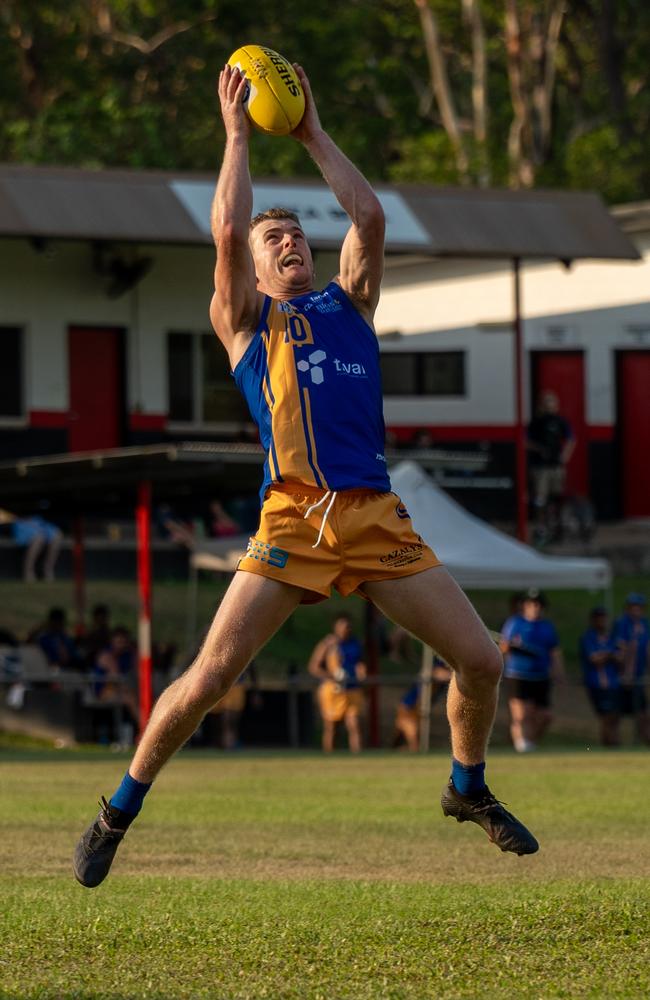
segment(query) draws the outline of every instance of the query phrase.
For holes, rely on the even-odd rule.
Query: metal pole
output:
[[[528,505],[526,452],[526,435],[523,410],[523,388],[524,366],[521,291],[521,260],[517,256],[513,260],[514,305],[514,320],[513,325],[514,333],[515,407],[516,486],[517,524],[517,536],[520,541],[526,542],[528,538],[528,527],[527,523]]]
[[[420,680],[419,719],[419,751],[425,753],[429,751],[430,737],[431,707],[431,696],[434,654],[430,646],[422,645],[422,660]]]
[[[295,662],[290,662],[288,666],[287,682],[288,710],[288,731],[289,745],[294,749],[299,748],[299,706],[298,701],[299,695],[298,686],[299,682],[298,669]]]
[[[150,716],[152,705],[152,667],[151,644],[151,551],[150,547],[151,529],[151,482],[143,481],[138,484],[138,494],[136,512],[137,540],[137,563],[139,610],[138,641],[140,730],[141,736]]]
[[[379,671],[378,654],[376,634],[376,609],[371,602],[367,601],[365,606],[366,610],[365,619],[365,640],[366,662],[368,677],[372,679],[368,692],[369,704],[369,745],[377,749],[380,745],[379,706],[379,692],[377,680]]]

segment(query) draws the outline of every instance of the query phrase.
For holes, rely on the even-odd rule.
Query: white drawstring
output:
[[[330,497],[331,498],[322,518],[320,529],[316,543],[311,547],[314,548],[318,547],[321,541],[325,525],[338,492],[328,490],[319,501],[309,507],[304,515],[304,519],[307,519],[313,511],[317,509]]]

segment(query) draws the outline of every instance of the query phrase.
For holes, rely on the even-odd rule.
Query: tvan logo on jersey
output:
[[[360,378],[367,378],[368,376],[364,366],[358,363],[346,363],[337,358],[333,362],[337,372],[343,374],[353,377]]]
[[[297,362],[298,371],[305,372],[309,371],[312,383],[317,385],[323,383],[324,379],[324,373],[320,363],[325,360],[327,356],[325,351],[320,350],[316,350],[309,355],[307,361],[303,360]]]

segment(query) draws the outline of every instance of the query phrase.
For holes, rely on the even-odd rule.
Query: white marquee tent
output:
[[[466,588],[487,589],[517,589],[536,586],[541,588],[607,590],[611,583],[611,567],[605,559],[564,557],[543,555],[503,533],[468,512],[451,498],[414,462],[404,461],[391,470],[392,487],[406,505],[416,529],[433,549],[460,585]],[[248,536],[237,537],[203,542],[191,558],[192,570],[234,571],[246,547]]]
[[[394,491],[401,497],[409,512],[415,528],[432,548],[460,585],[465,588],[488,589],[518,589],[533,586],[541,588],[607,590],[611,584],[611,566],[605,559],[552,556],[544,555],[503,533],[469,513],[440,489],[415,462],[402,462],[391,470],[391,480]]]

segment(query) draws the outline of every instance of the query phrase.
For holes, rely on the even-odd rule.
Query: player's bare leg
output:
[[[61,532],[57,531],[48,543],[43,566],[43,576],[46,581],[53,581],[55,578],[55,567],[61,548],[63,537]]]
[[[332,720],[323,719],[322,748],[324,752],[329,753],[333,752],[334,747],[335,729],[336,724]]]
[[[138,781],[145,783],[151,782],[164,764],[191,736],[207,712],[225,695],[256,653],[268,640],[298,605],[303,593],[301,589],[249,573],[237,572],[216,614],[203,646],[194,662],[182,676],[165,690],[158,700],[128,772]]]
[[[536,744],[541,740],[552,721],[552,714],[551,709],[535,706],[533,718],[533,739]]]
[[[535,748],[532,715],[533,707],[531,703],[518,698],[510,698],[509,703],[509,710],[511,719],[510,732],[514,748],[519,752],[524,752]]]
[[[437,567],[405,578],[364,584],[364,591],[383,613],[435,650],[454,670],[447,700],[447,710],[451,731],[452,751],[457,760],[469,765],[483,762],[496,710],[498,686],[502,670],[501,656],[483,624],[463,592],[443,567]]]
[[[359,753],[362,748],[362,742],[358,715],[355,713],[347,713],[344,719],[348,736],[349,748],[352,753]]]
[[[26,550],[24,558],[23,573],[23,578],[25,582],[34,582],[36,579],[36,562],[38,557],[46,543],[45,536],[38,534],[33,537]]]
[[[203,646],[194,662],[182,676],[165,690],[158,700],[122,785],[110,803],[105,803],[99,815],[82,836],[75,851],[74,868],[77,879],[88,888],[98,885],[108,873],[116,850],[130,822],[137,814],[145,793],[164,764],[190,737],[206,714],[226,693],[253,657],[294,610],[303,595],[302,589],[249,573],[237,572],[216,614]],[[124,795],[139,803],[135,808],[124,809]]]
[[[454,774],[461,772],[483,787],[476,794],[459,792],[451,781],[443,796],[443,809],[447,815],[455,815],[459,821],[469,820],[479,823],[501,848],[519,853],[531,853],[539,849],[535,838],[496,801],[482,781],[482,776],[487,746],[496,711],[498,687],[502,671],[501,655],[468,599],[443,567],[436,567],[402,579],[365,583],[363,590],[383,613],[435,650],[455,671],[449,686],[447,709],[454,762]]]

